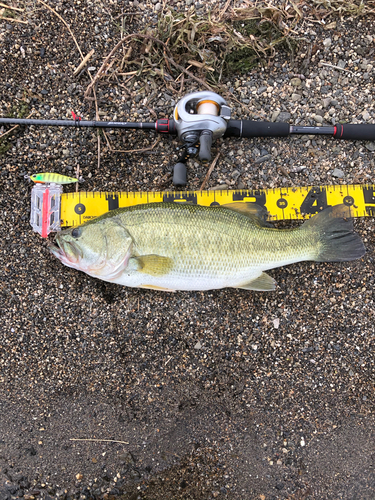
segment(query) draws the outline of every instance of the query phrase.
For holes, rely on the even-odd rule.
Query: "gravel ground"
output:
[[[172,188],[170,171],[178,156],[178,140],[163,136],[153,150],[143,154],[111,152],[102,136],[100,168],[96,131],[30,127],[16,130],[8,141],[9,149],[1,154],[0,191],[0,294],[0,499],[37,498],[211,499],[375,499],[374,354],[374,218],[358,219],[355,223],[368,251],[360,261],[338,264],[301,263],[269,272],[279,283],[275,293],[259,293],[234,290],[169,293],[128,289],[99,281],[61,265],[48,251],[46,244],[29,226],[30,187],[23,176],[45,170],[71,175],[79,165],[85,181],[84,190],[155,190]],[[303,39],[294,58],[279,52],[271,63],[225,81],[234,118],[268,119],[308,125],[375,121],[373,94],[374,70],[374,19],[336,18],[334,26],[305,21],[298,28]],[[76,77],[72,76],[81,59],[71,36],[60,20],[40,2],[18,2],[28,10],[20,17],[29,23],[0,22],[0,114],[34,112],[33,117],[69,118],[71,109],[88,120],[95,118],[95,109],[82,96],[90,81],[87,71]],[[346,142],[308,136],[283,139],[218,140],[213,151],[222,153],[207,185],[237,188],[374,182],[374,143]],[[125,22],[128,33],[135,32],[164,9],[162,2],[47,1],[70,26],[84,55],[94,48],[96,53],[89,64],[93,75],[118,40],[120,20]],[[158,78],[118,80],[109,77],[101,81],[96,91],[101,119],[148,121],[171,116],[174,103],[189,91],[204,90],[188,78],[182,89]],[[157,137],[153,133],[109,131],[107,135],[112,149],[127,150],[151,147]],[[189,168],[189,189],[199,189],[207,168],[194,161]],[[168,4],[183,12],[188,1]],[[196,6],[203,12],[208,4]]]

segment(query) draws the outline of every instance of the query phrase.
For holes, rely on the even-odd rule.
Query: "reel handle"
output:
[[[174,166],[173,173],[173,184],[177,187],[181,187],[186,186],[187,182],[187,173],[186,164],[181,162],[179,162]]]
[[[211,160],[211,149],[213,138],[213,133],[209,130],[203,130],[200,135],[199,142],[200,142],[199,159],[204,163],[206,163]]]

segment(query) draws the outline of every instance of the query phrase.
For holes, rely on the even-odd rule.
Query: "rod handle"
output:
[[[375,124],[337,124],[334,128],[334,134],[333,134],[336,139],[351,140],[362,140],[375,141]]]
[[[226,132],[225,131],[224,137],[240,137],[244,138],[261,137],[287,137],[290,133],[290,126],[288,123],[280,122],[262,122],[246,120],[229,120]]]

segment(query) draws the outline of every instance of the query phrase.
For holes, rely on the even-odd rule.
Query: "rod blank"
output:
[[[152,122],[114,122],[71,120],[54,120],[32,119],[0,118],[0,124],[23,125],[27,126],[31,125],[44,126],[76,127],[78,128],[82,127],[101,128],[118,128],[141,129],[156,129],[156,123]]]

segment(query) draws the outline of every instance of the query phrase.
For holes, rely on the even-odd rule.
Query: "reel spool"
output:
[[[208,115],[219,116],[220,111],[220,107],[215,101],[209,100],[202,100],[197,103],[196,107],[196,111],[198,115],[202,115],[206,114]]]

